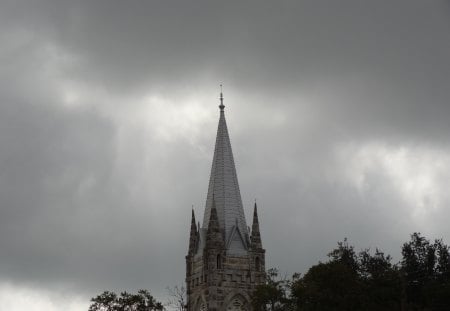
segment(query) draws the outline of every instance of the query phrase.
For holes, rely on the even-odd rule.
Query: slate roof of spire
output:
[[[241,197],[236,171],[231,145],[224,113],[223,96],[221,92],[220,115],[213,159],[203,222],[203,228],[207,229],[214,197],[220,227],[224,233],[224,238],[229,253],[242,254],[248,247],[248,232]]]

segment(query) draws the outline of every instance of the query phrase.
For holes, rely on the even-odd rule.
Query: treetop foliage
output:
[[[106,291],[96,297],[91,299],[92,304],[90,306],[88,310],[91,311],[151,311],[164,310],[163,305],[159,302],[156,301],[149,291],[140,289],[137,294],[132,294],[125,291],[123,292],[119,296],[113,292]]]
[[[450,258],[449,247],[440,240],[430,241],[418,233],[413,233],[410,240],[402,245],[402,260],[396,264],[392,264],[392,258],[378,249],[372,254],[368,248],[357,253],[346,239],[328,254],[329,260],[324,263],[320,262],[309,269],[305,275],[295,274],[289,279],[279,277],[276,269],[268,270],[266,284],[259,286],[253,296],[253,305],[256,310],[272,311],[281,310],[319,310],[323,311],[354,310],[450,310]]]

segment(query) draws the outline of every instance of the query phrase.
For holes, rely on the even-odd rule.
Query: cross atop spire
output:
[[[223,101],[223,97],[222,84],[220,84],[220,90],[221,88],[220,97],[220,103],[219,107],[221,111],[224,111],[225,105],[224,107]]]

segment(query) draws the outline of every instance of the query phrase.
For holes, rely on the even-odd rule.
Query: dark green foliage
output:
[[[348,267],[349,271],[354,272],[352,273],[357,273],[359,268],[358,258],[355,253],[353,246],[349,246],[346,237],[343,242],[338,242],[338,247],[329,253],[327,256],[331,258],[331,262],[337,262],[347,267]]]
[[[149,311],[164,310],[163,305],[155,300],[153,296],[151,296],[150,292],[146,290],[139,290],[137,294],[133,294],[126,292],[122,292],[119,297],[113,292],[106,291],[96,297],[91,299],[92,303],[89,308],[89,311]]]
[[[89,310],[90,311],[112,311],[117,310],[118,304],[118,299],[117,295],[113,292],[106,291],[96,297],[91,299],[92,304],[90,305]]]
[[[363,294],[363,299],[361,303],[365,306],[365,310],[400,310],[402,293],[403,289],[402,284],[401,273],[399,269],[396,265],[392,265],[390,255],[386,256],[380,250],[376,249],[375,254],[371,255],[367,249],[359,253],[359,276],[362,284]]]
[[[370,254],[369,250],[362,251],[357,255],[352,247],[345,241],[338,243],[338,248],[329,253],[330,260],[326,263],[320,263],[310,268],[304,277],[291,283],[291,298],[295,306],[295,310],[399,310],[400,305],[401,289],[400,275],[398,269],[390,263],[391,258],[377,249],[374,255]]]
[[[375,311],[431,311],[450,310],[450,248],[440,240],[435,240],[433,244],[419,233],[413,233],[410,241],[403,244],[401,263],[391,264],[391,257],[376,249],[373,255],[367,248],[356,254],[353,246],[349,245],[346,240],[338,243],[338,247],[330,252],[328,261],[312,266],[304,276],[295,273],[291,279],[281,278],[276,268],[267,271],[266,283],[257,287],[251,300],[255,311],[280,311],[284,310],[301,311],[350,311],[354,310]],[[149,311],[164,310],[162,304],[158,302],[145,290],[140,290],[136,295],[124,292],[119,295],[106,291],[93,299],[88,311]]]
[[[291,298],[295,299],[297,309],[302,310],[357,310],[360,305],[360,285],[356,274],[352,271],[350,267],[342,263],[335,261],[325,263],[320,263],[310,268],[304,277],[292,283]]]
[[[419,233],[415,233],[411,235],[411,240],[403,245],[402,250],[403,259],[401,263],[404,275],[407,305],[408,310],[449,310],[450,302],[450,263],[449,248],[440,240],[436,240],[433,244]]]
[[[278,277],[279,275],[277,269],[268,269],[266,276],[266,284],[258,286],[253,296],[253,300],[252,302],[255,310],[274,311],[279,310],[285,310],[284,307],[287,301],[286,294],[286,289],[287,281],[282,279]]]
[[[429,311],[450,310],[450,248],[439,239],[432,243],[418,233],[413,233],[409,242],[405,243],[402,248],[402,262],[392,265],[390,256],[385,254],[378,249],[372,255],[368,249],[362,251],[357,254],[352,246],[348,244],[346,239],[338,243],[338,247],[328,254],[330,259],[326,262],[312,266],[304,276],[295,273],[291,280],[275,280],[277,270],[270,270],[267,283],[258,287],[253,296],[255,310],[302,310],[307,311],[318,310],[322,311],[335,310],[364,310],[371,311],[386,310]]]

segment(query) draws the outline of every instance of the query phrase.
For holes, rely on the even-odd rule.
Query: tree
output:
[[[412,233],[411,240],[403,245],[402,250],[403,260],[402,258],[401,267],[405,277],[405,283],[408,305],[411,310],[421,310],[425,309],[436,310],[447,310],[450,303],[450,264],[449,247],[444,244],[442,240],[436,240],[433,244],[419,233]]]
[[[435,241],[435,248],[437,256],[437,259],[436,274],[439,279],[446,282],[450,281],[450,251],[448,246],[443,243],[442,239]]]
[[[391,264],[391,258],[388,254],[386,257],[379,249],[376,249],[375,254],[371,255],[368,249],[359,252],[359,271],[361,282],[363,285],[363,302],[366,310],[400,310],[402,303],[402,298],[403,294],[402,289],[402,276],[397,266]]]
[[[89,308],[89,311],[155,311],[164,310],[163,306],[160,302],[156,301],[149,291],[140,289],[137,294],[132,294],[125,291],[120,294],[119,296],[113,292],[106,291],[96,297],[92,298],[91,301],[92,303]]]
[[[358,272],[359,268],[358,258],[354,250],[354,247],[348,244],[347,238],[344,238],[344,242],[338,242],[338,248],[331,251],[328,255],[329,258],[331,258],[330,262],[337,262],[346,266],[353,272],[356,273]]]
[[[320,263],[311,267],[302,278],[293,279],[290,290],[290,299],[295,310],[400,310],[402,290],[400,274],[398,268],[391,264],[391,257],[377,249],[373,256],[368,249],[362,251],[358,254],[354,251],[354,247],[349,245],[346,239],[338,243],[338,247],[329,253],[330,260],[325,263]]]
[[[183,311],[187,310],[186,286],[185,288],[182,284],[181,286],[176,285],[173,287],[167,287],[166,290],[167,290],[169,294],[169,298],[167,303],[167,307],[168,306],[176,310]]]
[[[431,290],[430,305],[432,310],[446,310],[450,304],[450,260],[449,247],[443,243],[442,239],[434,241],[437,259],[437,262],[435,270],[435,279],[433,288]]]
[[[307,273],[303,277],[292,283],[291,288],[291,297],[295,304],[298,310],[358,310],[360,303],[360,284],[357,275],[352,271],[350,267],[340,262],[335,261],[331,261],[327,263],[320,263],[310,268]]]
[[[381,310],[434,311],[449,310],[450,302],[450,248],[440,240],[431,242],[418,233],[412,233],[410,241],[403,244],[402,251],[403,258],[399,264],[392,264],[391,257],[378,249],[372,254],[368,248],[356,254],[353,246],[349,245],[346,239],[338,243],[338,247],[328,254],[329,260],[324,263],[320,262],[310,268],[304,276],[295,273],[291,280],[279,279],[277,271],[273,269],[268,271],[266,283],[257,287],[253,296],[253,304],[256,310],[270,311],[275,310],[296,310],[300,311],[319,310],[323,311],[356,310],[376,311]]]
[[[118,298],[116,294],[114,292],[104,291],[104,292],[96,297],[91,299],[92,304],[90,305],[89,310],[90,311],[113,311],[118,310]]]
[[[417,233],[413,233],[409,242],[403,244],[402,251],[403,258],[401,263],[405,278],[407,299],[409,307],[413,309],[418,309],[425,308],[429,304],[427,300],[427,290],[432,283],[436,261],[436,251],[433,244],[430,244],[429,240]]]
[[[286,295],[287,282],[285,278],[279,278],[279,274],[277,269],[269,269],[266,274],[266,283],[258,286],[253,294],[252,301],[253,306],[255,310],[268,311],[286,310],[286,305],[288,302]]]

